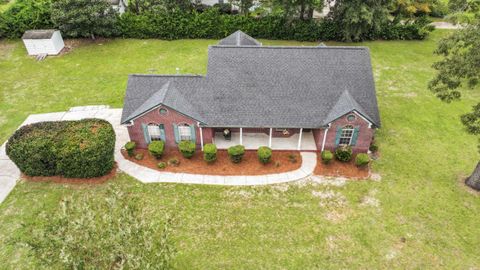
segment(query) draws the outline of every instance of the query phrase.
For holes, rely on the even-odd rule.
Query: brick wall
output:
[[[177,148],[174,135],[173,124],[186,124],[195,126],[197,147],[200,148],[200,132],[197,126],[197,121],[170,108],[162,107],[167,109],[168,113],[162,116],[159,112],[160,107],[136,119],[133,126],[129,126],[128,130],[131,140],[136,142],[139,148],[147,148],[143,133],[142,123],[148,124],[150,123],[159,124],[163,124],[165,128],[166,143],[166,147],[171,148]],[[337,127],[342,127],[346,125],[359,126],[359,133],[356,145],[351,147],[355,153],[363,152],[367,152],[374,135],[374,129],[368,127],[369,123],[357,115],[354,121],[350,122],[346,119],[348,114],[333,122],[328,131],[324,149],[335,151],[335,140]],[[215,132],[222,132],[224,129],[212,128],[202,128],[204,144],[212,143]],[[314,129],[313,132],[314,139],[318,150],[321,150],[325,129]],[[261,133],[269,134],[269,128],[243,128],[244,133]],[[272,137],[288,137],[300,131],[297,129],[289,129],[289,134],[284,136],[282,132],[275,132],[275,128],[272,133]],[[231,128],[232,132],[239,132],[239,128]]]
[[[339,127],[343,127],[347,125],[351,125],[355,127],[359,126],[359,133],[356,144],[355,146],[352,146],[354,153],[367,152],[374,135],[374,129],[369,127],[369,123],[359,116],[355,114],[356,117],[354,121],[350,122],[347,119],[347,115],[341,117],[332,123],[328,131],[325,143],[325,149],[332,151],[334,151],[336,147],[335,143],[337,128]],[[321,129],[316,129],[313,133],[317,148],[320,152],[322,145],[325,130]]]
[[[165,107],[161,107],[147,113],[140,117],[134,120],[134,125],[128,127],[129,136],[131,140],[136,142],[139,148],[147,148],[147,145],[145,141],[142,127],[142,123],[147,124],[153,123],[156,124],[163,124],[165,128],[166,147],[171,148],[176,148],[177,146],[174,135],[173,124],[183,124],[194,125],[196,134],[195,133],[197,147],[200,147],[200,132],[197,126],[197,121],[170,108]],[[204,143],[212,143],[212,128],[202,128],[203,133]],[[164,115],[160,115],[159,110],[160,108],[166,108],[168,112]]]

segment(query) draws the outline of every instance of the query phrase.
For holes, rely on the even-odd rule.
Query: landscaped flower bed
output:
[[[256,151],[246,151],[241,162],[237,163],[233,163],[229,157],[226,150],[218,150],[217,155],[217,160],[211,163],[207,163],[203,157],[203,152],[197,150],[193,157],[187,159],[177,150],[166,150],[160,159],[156,159],[145,149],[135,149],[136,154],[143,154],[143,159],[139,160],[135,159],[135,156],[130,157],[124,149],[122,153],[125,158],[140,165],[148,167],[159,171],[188,173],[195,174],[218,175],[257,175],[281,173],[295,170],[300,168],[302,162],[301,155],[296,151],[274,151],[270,162],[263,164],[260,162]],[[168,162],[175,158],[178,160],[179,164],[175,165]],[[166,164],[165,169],[158,168],[158,164],[162,162]],[[292,161],[291,155],[295,156],[296,161]]]
[[[346,162],[342,162],[334,158],[327,164],[323,163],[319,153],[317,161],[317,165],[314,171],[314,175],[330,176],[337,177],[343,177],[355,179],[364,179],[369,177],[369,166],[363,167],[358,167],[355,163],[355,159],[351,159],[350,161]]]

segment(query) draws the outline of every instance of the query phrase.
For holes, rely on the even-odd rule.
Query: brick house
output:
[[[355,152],[367,152],[372,141],[375,129],[380,127],[380,122],[369,51],[366,47],[331,47],[327,46],[307,47],[262,46],[259,42],[244,33],[238,31],[209,48],[208,69],[206,76],[192,75],[129,75],[121,122],[128,127],[130,138],[141,148],[146,148],[152,140],[164,140],[167,148],[174,148],[180,140],[193,140],[200,149],[207,143],[215,143],[219,149],[242,143],[247,149],[255,149],[261,146],[269,146],[274,149],[311,151],[334,150],[338,145],[349,144]]]

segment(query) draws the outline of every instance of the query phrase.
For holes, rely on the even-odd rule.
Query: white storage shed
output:
[[[64,43],[60,31],[51,29],[47,30],[28,30],[23,34],[22,39],[27,50],[29,55],[58,55],[64,47]]]

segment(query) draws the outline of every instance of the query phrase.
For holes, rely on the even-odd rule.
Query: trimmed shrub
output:
[[[44,122],[24,126],[17,130],[9,139],[6,145],[6,153],[10,158],[24,174],[31,176],[52,176],[57,174],[57,165],[58,159],[57,155],[58,135],[61,131],[61,127],[60,123],[50,122]]]
[[[97,119],[86,119],[78,121],[45,122],[37,123],[25,126],[16,131],[9,140],[7,144],[7,154],[23,173],[32,176],[48,176],[59,175],[72,178],[87,178],[96,177],[108,174],[112,169],[114,165],[114,153],[115,135],[112,125],[106,121]]]
[[[134,141],[130,141],[126,143],[124,147],[125,147],[126,150],[129,157],[133,157],[134,155],[134,154],[136,147],[136,143]]]
[[[322,150],[321,156],[322,162],[325,164],[329,164],[333,158],[333,154],[332,152],[328,150],[324,150],[323,152]]]
[[[194,154],[196,149],[196,145],[194,142],[190,141],[180,141],[178,145],[178,148],[179,150],[185,158],[191,158]]]
[[[353,151],[352,150],[350,146],[346,145],[340,145],[335,151],[335,156],[337,159],[338,160],[342,162],[347,162],[351,160]]]
[[[168,160],[168,165],[175,166],[175,167],[179,165],[180,163],[179,159],[175,157],[173,157]]]
[[[149,153],[157,159],[160,159],[164,152],[164,145],[165,145],[164,141],[160,141],[153,141],[148,145],[148,149]]]
[[[58,154],[59,160],[57,166],[57,173],[66,177],[83,178],[98,177],[106,174],[110,172],[114,165],[114,157],[115,133],[111,124],[104,120],[94,119],[86,119],[88,120],[73,121],[68,124],[63,132],[63,137]]]
[[[228,148],[227,152],[228,152],[229,157],[233,163],[239,163],[242,161],[245,151],[245,147],[241,145],[235,145],[237,146],[232,146]]]
[[[137,160],[143,160],[144,156],[144,154],[143,153],[140,153],[136,154],[134,158]]]
[[[370,162],[370,158],[368,154],[364,153],[360,153],[356,155],[355,162],[356,166],[360,167],[364,167],[368,165]]]
[[[369,147],[369,150],[374,153],[378,151],[378,145],[376,143],[372,143]]]
[[[207,144],[205,145],[204,146],[204,159],[207,163],[211,163],[215,161],[217,158],[217,148],[215,144]]]
[[[261,163],[266,164],[270,162],[272,155],[272,151],[269,147],[263,146],[262,146],[258,148],[257,153],[259,160]]]
[[[296,163],[297,161],[297,155],[293,154],[289,154],[288,157],[289,161],[292,163]]]
[[[164,162],[159,162],[157,165],[157,166],[159,169],[163,169],[167,167],[167,164]]]

